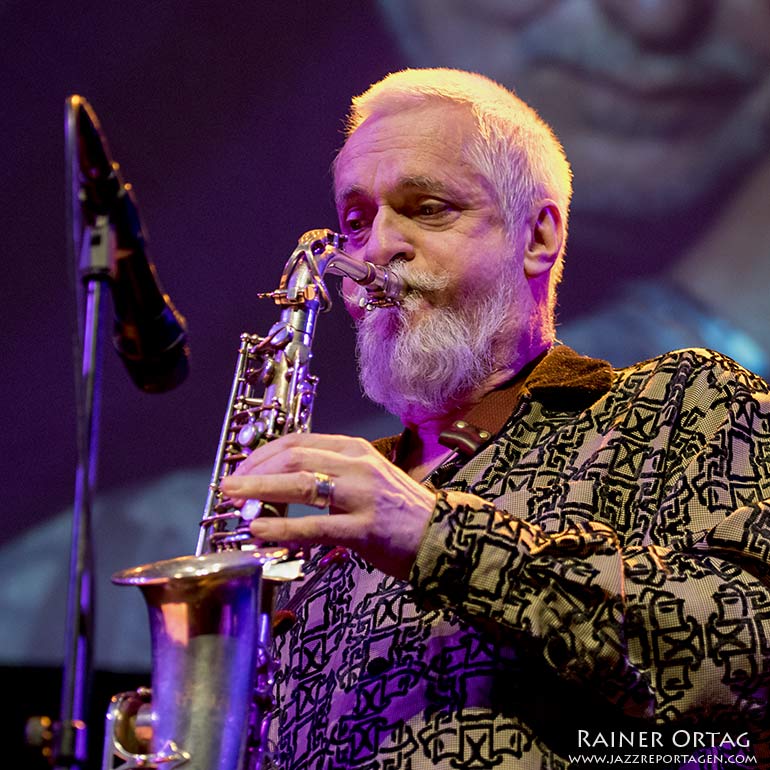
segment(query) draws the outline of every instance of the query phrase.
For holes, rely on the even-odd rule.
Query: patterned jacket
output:
[[[768,384],[719,354],[699,349],[676,352],[621,370],[557,347],[528,375],[516,407],[502,430],[471,457],[433,474],[438,499],[408,584],[383,575],[355,556],[317,581],[299,607],[296,624],[277,641],[279,716],[274,726],[279,766],[285,770],[394,770],[507,768],[549,770],[583,767],[578,754],[649,755],[648,768],[686,767],[701,745],[723,753],[751,738],[759,767],[769,767],[770,605],[770,398]],[[320,557],[317,553],[306,570],[311,576]]]

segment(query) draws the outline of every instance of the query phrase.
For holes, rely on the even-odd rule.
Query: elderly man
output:
[[[557,139],[533,111],[510,92],[481,76],[450,70],[414,70],[391,75],[352,102],[348,138],[334,165],[339,218],[353,255],[400,271],[412,290],[401,307],[378,309],[357,319],[361,381],[367,394],[403,420],[404,434],[376,446],[344,436],[290,435],[258,448],[221,487],[234,498],[329,504],[330,516],[254,520],[251,531],[259,540],[347,546],[353,553],[306,588],[292,627],[280,641],[278,763],[284,768],[563,768],[598,761],[577,756],[652,753],[655,768],[683,766],[701,752],[768,754],[766,725],[770,648],[770,506],[770,398],[766,384],[725,357],[702,350],[679,351],[621,371],[554,345],[554,303],[563,255],[570,190],[570,170]],[[328,549],[321,548],[306,570],[313,576]]]

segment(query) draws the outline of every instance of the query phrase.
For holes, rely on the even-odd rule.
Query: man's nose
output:
[[[414,258],[414,246],[406,231],[400,216],[390,208],[380,208],[372,221],[371,228],[365,251],[365,259],[377,265],[385,265],[396,259],[410,260]]]
[[[598,0],[599,5],[614,24],[632,36],[640,46],[654,49],[673,50],[687,47],[697,40],[712,20],[713,0]]]

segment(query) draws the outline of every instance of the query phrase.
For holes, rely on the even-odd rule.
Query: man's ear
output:
[[[530,219],[525,236],[525,245],[523,262],[525,275],[530,279],[547,273],[554,264],[562,250],[565,235],[563,222],[560,210],[555,202],[551,200],[546,200],[539,203]]]

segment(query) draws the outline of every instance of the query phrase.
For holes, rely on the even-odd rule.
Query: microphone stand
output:
[[[122,181],[117,164],[113,162],[96,116],[84,98],[73,94],[65,102],[66,217],[69,260],[76,311],[73,335],[77,413],[77,456],[60,720],[53,725],[48,717],[32,718],[27,725],[28,743],[40,746],[56,770],[83,770],[87,762],[87,712],[92,673],[94,626],[94,581],[92,527],[92,504],[96,482],[104,327],[104,295],[109,288],[125,290],[115,293],[116,346],[134,382],[146,392],[163,392],[182,382],[188,370],[185,323],[158,284],[152,263],[144,252],[144,237],[130,186]],[[85,303],[84,319],[78,313]]]
[[[87,713],[92,674],[94,626],[94,582],[92,524],[92,504],[96,478],[98,451],[98,427],[102,393],[101,386],[104,329],[103,302],[114,260],[114,250],[108,215],[96,215],[92,225],[81,228],[82,220],[76,122],[77,96],[67,100],[66,132],[67,152],[67,209],[68,243],[74,265],[80,239],[79,269],[75,287],[76,300],[83,295],[77,283],[82,282],[85,295],[85,316],[77,320],[74,338],[75,357],[81,356],[80,369],[75,361],[77,416],[77,457],[65,639],[65,646],[60,717],[54,730],[52,764],[58,770],[85,767],[87,760]]]

